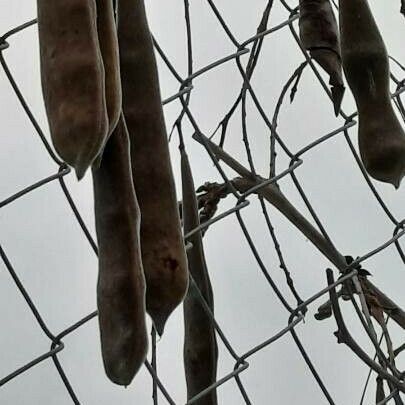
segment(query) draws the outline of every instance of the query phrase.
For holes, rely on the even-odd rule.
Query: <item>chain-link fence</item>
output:
[[[207,183],[201,188],[202,193],[212,193],[216,196],[215,205],[225,198],[234,198],[236,206],[224,212],[204,219],[199,228],[205,230],[230,215],[235,215],[257,265],[281,304],[289,313],[288,323],[285,328],[244,353],[237,352],[221,327],[221,320],[214,317],[201,295],[202,304],[211,317],[218,337],[234,360],[234,368],[226,375],[221,375],[215,383],[187,402],[192,404],[209,392],[234,380],[245,404],[252,404],[247,391],[240,376],[249,368],[249,358],[286,334],[291,335],[328,403],[336,404],[295,330],[296,326],[303,323],[307,308],[324,295],[329,295],[331,299],[319,308],[318,318],[333,314],[337,320],[339,342],[344,343],[379,376],[378,384],[385,380],[391,391],[379,404],[387,403],[392,399],[397,404],[403,404],[399,393],[405,391],[402,372],[395,367],[395,356],[401,352],[392,348],[386,323],[390,320],[405,328],[405,314],[389,297],[370,282],[361,267],[362,262],[395,243],[400,259],[405,263],[405,256],[398,241],[405,232],[402,221],[394,216],[365,172],[349,134],[349,129],[356,126],[356,113],[339,112],[341,126],[320,137],[299,150],[291,151],[277,130],[278,117],[288,92],[293,99],[304,69],[311,69],[318,83],[331,99],[331,93],[316,65],[304,49],[297,33],[298,7],[290,7],[285,0],[274,0],[281,3],[288,15],[288,19],[269,29],[269,19],[273,5],[273,0],[267,3],[255,35],[242,41],[236,38],[227,24],[226,16],[221,13],[212,0],[206,0],[224,34],[235,47],[235,52],[196,70],[193,63],[192,26],[188,0],[184,0],[185,20],[187,38],[188,76],[183,78],[155,39],[154,43],[157,54],[164,62],[179,85],[179,91],[162,103],[181,103],[181,111],[173,126],[172,134],[181,133],[185,122],[193,128],[193,138],[205,148],[207,159],[212,160],[224,183]],[[366,254],[354,260],[338,252],[294,172],[304,161],[308,152],[335,136],[343,136],[371,191],[393,226],[393,237]],[[280,245],[268,211],[272,205],[304,234],[314,245],[342,274],[336,282],[331,272],[327,274],[328,286],[311,297],[300,297],[283,256],[288,249]],[[251,78],[259,62],[264,41],[278,30],[288,30],[302,52],[302,62],[283,87],[273,117],[269,116],[257,97]],[[241,78],[241,89],[235,101],[212,135],[204,134],[190,106],[193,93],[193,81],[226,63],[236,64]],[[64,179],[71,173],[70,168],[57,157],[27,103],[6,61],[8,47],[13,45],[12,38],[37,22],[33,20],[19,26],[0,37],[0,63],[18,99],[57,169],[56,173],[29,186],[0,202],[1,209],[31,192],[51,182],[58,183],[93,251],[97,255],[97,247],[74,202]],[[0,387],[42,362],[52,360],[74,404],[82,403],[58,358],[61,350],[70,350],[63,341],[98,314],[93,312],[56,335],[50,330],[24,286],[4,249],[0,245],[0,255],[13,280],[49,341],[50,350],[0,379]],[[296,300],[294,305],[284,295],[264,263],[242,216],[241,212],[254,198],[259,200],[265,222],[287,284]],[[267,179],[258,175],[251,152],[246,122],[247,100],[252,104],[267,127],[270,138],[270,170]],[[366,353],[351,335],[341,314],[338,298],[350,300],[375,350],[375,356]],[[225,144],[230,120],[239,109],[242,113],[242,135],[249,167],[245,167],[226,152]],[[277,180],[289,176],[310,213],[316,228],[290,203],[277,185]],[[154,382],[152,402],[158,404],[158,389],[169,404],[176,404],[156,371],[156,337],[152,335],[152,361],[144,363]],[[405,81],[391,74],[391,78],[397,87],[392,98],[401,116],[405,118],[401,95],[405,88]],[[388,348],[388,356],[383,351],[371,318],[377,319],[383,311],[386,315],[382,327]],[[291,162],[286,170],[277,170],[276,159],[278,153],[285,154]],[[223,169],[224,164],[234,170],[240,177],[230,180]],[[390,58],[393,63],[405,70],[395,58]]]

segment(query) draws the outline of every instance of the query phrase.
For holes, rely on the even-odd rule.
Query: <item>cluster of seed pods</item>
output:
[[[143,0],[79,0],[61,1],[37,0],[42,89],[53,144],[60,157],[74,168],[79,180],[92,168],[95,204],[95,220],[99,251],[99,271],[97,297],[102,354],[106,373],[113,382],[128,386],[144,361],[148,348],[145,315],[149,314],[158,333],[162,335],[168,318],[177,306],[184,301],[185,341],[184,354],[188,399],[193,397],[216,381],[218,350],[212,321],[198,295],[202,294],[210,310],[214,310],[213,294],[204,255],[201,232],[194,233],[190,240],[192,247],[186,256],[161,100],[157,67]],[[398,188],[405,173],[405,134],[392,106],[389,88],[389,63],[385,44],[366,0],[339,0],[339,25],[329,0],[300,0],[300,37],[304,47],[329,76],[334,110],[338,115],[345,90],[342,71],[353,94],[358,109],[359,129],[358,135],[360,155],[366,170],[374,179],[392,184]],[[184,235],[199,226],[198,206],[188,156],[181,145]],[[212,391],[197,403],[215,405],[217,401],[216,390]]]

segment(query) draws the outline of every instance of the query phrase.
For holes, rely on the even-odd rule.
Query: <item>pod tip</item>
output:
[[[397,180],[394,182],[393,183],[395,189],[398,190],[400,186],[401,180],[400,178],[399,180]]]
[[[332,86],[331,90],[332,94],[332,98],[334,109],[335,116],[338,116],[345,91],[345,87],[342,85],[334,85],[336,86]]]
[[[398,190],[402,181],[403,176],[402,174],[400,175],[392,175],[388,178],[382,179],[384,178],[377,178],[377,180],[384,181],[394,186],[395,190]]]
[[[77,165],[75,167],[75,171],[78,182],[79,181],[83,178],[87,170],[87,166]]]
[[[156,315],[152,317],[154,326],[160,338],[161,337],[163,336],[164,330],[168,317],[165,315]]]
[[[403,178],[405,174],[405,172],[402,172],[394,178],[393,179],[391,182],[396,190],[398,190],[402,181]]]
[[[368,174],[376,180],[389,184],[393,185],[396,191],[397,190],[399,189],[403,178],[403,174],[399,175],[397,174],[399,173],[390,173],[390,175],[381,175],[381,173],[376,173],[371,171],[366,167]]]
[[[119,373],[108,371],[106,368],[106,373],[111,382],[112,382],[117,385],[122,386],[126,388],[129,386],[133,379],[134,375],[133,373],[123,372],[125,371]]]

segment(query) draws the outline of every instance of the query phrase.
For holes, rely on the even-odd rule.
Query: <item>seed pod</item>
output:
[[[120,116],[122,108],[122,96],[119,59],[118,41],[113,4],[113,0],[96,0],[97,12],[97,25],[100,47],[104,65],[105,73],[105,84],[106,104],[109,123],[108,138],[115,128]],[[101,151],[97,158],[93,163],[96,168],[100,166],[103,152]]]
[[[104,69],[98,39],[96,23],[96,9],[95,0],[71,0],[67,1],[55,0],[37,0],[42,88],[52,140],[56,150],[63,160],[75,168],[78,179],[83,177],[87,169],[98,155],[106,140],[108,128],[108,121],[105,96]]]
[[[96,228],[99,248],[99,274],[97,288],[97,299],[102,353],[106,374],[114,383],[127,386],[142,365],[147,353],[147,334],[145,322],[145,283],[142,265],[139,236],[140,224],[140,213],[133,185],[130,165],[128,135],[124,120],[120,119],[116,128],[106,145],[101,165],[98,169],[93,168]]]
[[[109,121],[109,129],[108,134],[111,134],[118,122],[120,116],[122,104],[121,77],[120,77],[118,41],[114,13],[112,0],[96,0],[97,8],[97,24],[100,47],[104,64],[105,74],[106,103]]]
[[[213,293],[205,259],[201,231],[189,237],[188,241],[192,243],[192,247],[187,253],[189,271],[193,278],[195,284],[191,282],[183,304],[184,316],[184,364],[187,387],[187,399],[189,400],[212,384],[216,381],[218,353],[216,338],[212,320],[203,307],[197,289],[198,288],[213,313],[214,307]],[[182,203],[184,231],[185,235],[200,225],[198,212],[198,208],[191,169],[187,155],[183,147],[181,147],[181,164],[183,199]],[[196,405],[217,405],[217,394],[215,388],[195,402]]]
[[[311,55],[329,75],[335,114],[338,115],[345,89],[343,83],[338,26],[329,0],[300,0],[300,11],[299,20],[300,38],[305,49],[309,51]]]
[[[161,102],[157,68],[143,0],[118,0],[118,35],[120,51],[121,75],[123,95],[123,109],[126,119],[130,136],[133,177],[142,215],[141,230],[141,241],[142,257],[147,286],[146,304],[148,313],[152,318],[157,331],[161,336],[167,319],[173,310],[182,302],[188,285],[187,262],[177,206],[177,200],[169,153],[167,136]]]
[[[397,189],[405,172],[405,135],[391,104],[389,88],[389,64],[386,48],[371,11],[366,0],[340,0],[340,10],[339,8],[343,67],[346,78],[354,96],[359,114],[359,146],[361,158],[368,173],[375,179],[393,184]]]

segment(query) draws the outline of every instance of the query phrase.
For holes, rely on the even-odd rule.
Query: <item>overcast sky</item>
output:
[[[0,242],[51,331],[56,334],[94,310],[97,262],[56,181],[0,209]],[[211,227],[205,238],[206,256],[214,290],[216,318],[239,355],[275,334],[287,325],[288,314],[265,281],[248,247],[236,219],[233,215]],[[340,252],[357,257],[390,239],[394,228],[373,197],[355,163],[343,136],[338,136],[308,153],[296,175]],[[0,155],[0,201],[32,183],[57,172],[58,168],[51,160],[19,104],[4,74],[0,70],[0,117],[2,125]],[[66,338],[60,360],[82,404],[151,404],[151,379],[145,368],[126,390],[111,383],[105,376],[101,360],[97,320],[93,320]],[[241,377],[253,404],[327,403],[289,335],[249,359],[250,367]],[[333,333],[336,327],[333,320],[318,322],[313,319],[317,302],[310,309],[305,322],[296,329],[337,405],[358,404],[368,369],[345,347],[337,344]],[[50,345],[4,266],[0,263],[0,379],[46,351]],[[305,70],[294,104],[283,107],[278,127],[280,135],[293,152],[323,135],[342,125],[342,120],[335,118],[329,101],[310,70]],[[282,86],[303,58],[287,28],[267,38],[252,82],[267,114],[271,116]],[[325,268],[330,265],[280,214],[270,207],[269,211],[289,268],[302,297],[307,298],[326,285]],[[202,130],[210,135],[232,104],[241,87],[241,78],[233,61],[199,78],[194,83],[191,106]],[[48,136],[48,132],[40,85],[37,28],[32,27],[10,38],[10,47],[4,55],[31,108]],[[42,404],[63,405],[72,403],[51,360],[47,360],[0,388],[0,404]],[[149,1],[147,7],[151,29],[174,65],[185,78],[187,69],[183,0]],[[196,69],[235,51],[205,0],[192,0],[191,5],[194,64]],[[176,403],[184,405],[186,396],[182,359],[182,311],[180,307],[169,320],[165,334],[158,345],[159,376]],[[405,308],[403,266],[393,246],[363,264],[373,275],[373,282]],[[254,34],[266,4],[264,0],[239,1],[217,0],[217,5],[234,34],[241,42]],[[288,293],[258,202],[254,200],[242,213],[265,264],[293,306],[295,302]],[[405,63],[404,37],[405,21],[399,13],[400,1],[372,0],[371,4],[390,53]],[[253,154],[259,173],[267,175],[269,132],[250,102],[248,106],[248,130]],[[0,34],[35,17],[36,5],[34,0],[1,0]],[[203,149],[191,139],[192,130],[186,126],[185,136],[196,184],[221,180]],[[93,201],[90,173],[79,184],[72,173],[66,180],[83,218],[94,236]],[[398,192],[388,185],[376,183],[377,189],[399,220],[404,217],[405,184]],[[246,165],[239,111],[230,124],[226,148]],[[244,404],[235,383],[232,379],[218,389],[219,404]],[[163,99],[177,92],[178,84],[158,58]],[[286,195],[308,217],[303,203],[288,177],[279,183]],[[344,311],[354,333],[372,356],[371,347],[349,307]],[[219,379],[232,371],[234,363],[220,342]],[[276,0],[269,25],[277,25],[289,16]],[[175,137],[171,145],[172,161],[178,188],[180,178],[177,142]],[[179,102],[165,106],[167,128],[171,126],[179,111]],[[394,347],[404,342],[403,331],[393,326]],[[345,112],[354,111],[353,100],[348,91],[344,101]],[[374,396],[374,378],[365,403],[372,405]],[[287,169],[288,161],[280,154],[278,172]],[[220,212],[232,207],[234,200],[221,204]],[[357,148],[355,127],[349,132]]]

